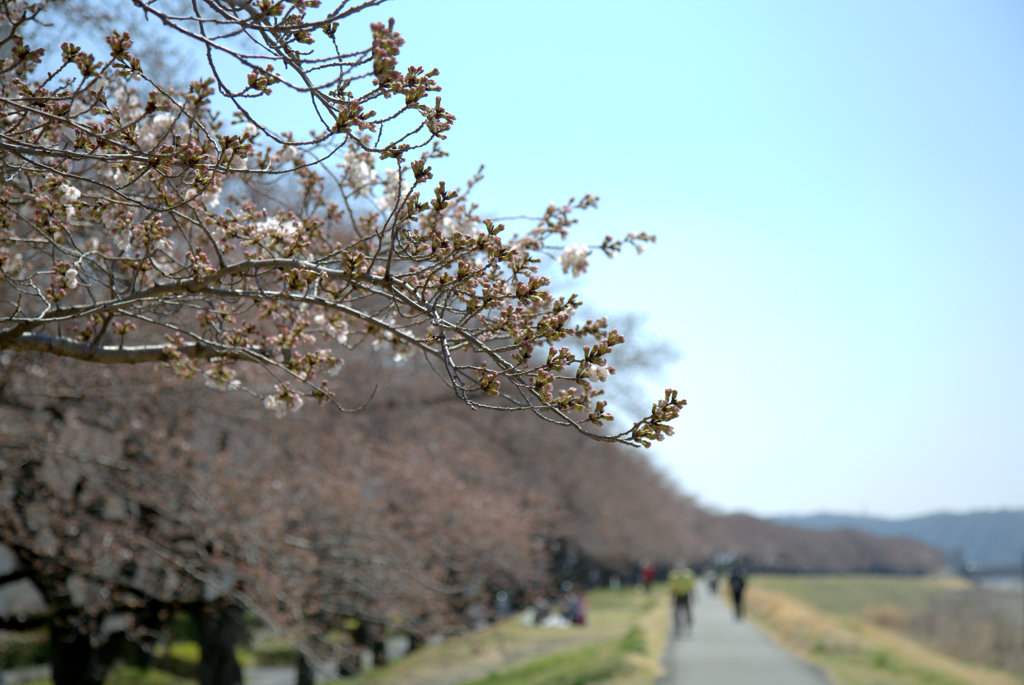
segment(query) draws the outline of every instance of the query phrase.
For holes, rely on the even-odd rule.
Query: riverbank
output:
[[[979,594],[985,592],[957,578],[878,576],[765,576],[751,578],[748,600],[751,617],[788,650],[824,668],[837,685],[865,685],[882,682],[898,685],[1021,685],[1024,681],[1016,661],[1022,641],[1019,594],[1004,617],[1005,599]],[[1007,664],[1004,669],[983,663],[984,659]]]

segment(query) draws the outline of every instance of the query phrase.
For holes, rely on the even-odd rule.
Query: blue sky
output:
[[[394,1],[377,14],[394,17],[406,41],[402,62],[440,68],[446,107],[458,116],[442,175],[456,184],[485,162],[488,169],[476,200],[494,214],[540,213],[547,205],[589,192],[602,197],[598,211],[584,215],[579,242],[641,229],[659,235],[646,255],[619,257],[572,284],[594,308],[646,315],[645,337],[670,341],[680,356],[648,379],[653,394],[670,385],[690,401],[675,437],[654,451],[654,460],[701,503],[723,510],[772,514],[829,510],[894,516],[1024,505],[1024,308],[1024,226],[1024,5],[1014,1],[702,2]]]

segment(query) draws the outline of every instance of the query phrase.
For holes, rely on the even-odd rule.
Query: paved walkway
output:
[[[781,649],[756,627],[747,621],[737,621],[724,601],[703,591],[697,597],[693,608],[694,624],[692,631],[678,638],[672,638],[665,655],[666,675],[657,681],[657,685],[830,685],[829,678],[818,669],[799,660]]]

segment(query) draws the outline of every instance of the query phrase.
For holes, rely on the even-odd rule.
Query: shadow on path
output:
[[[294,685],[297,681],[297,668],[286,666],[262,666],[244,669],[243,678],[244,685]],[[0,669],[0,685],[16,685],[50,679],[52,670],[49,665],[39,665],[10,669]]]
[[[655,685],[830,685],[831,681],[821,670],[802,661],[782,650],[755,626],[746,621],[737,621],[726,604],[718,597],[701,592],[696,598],[693,608],[694,626],[692,631],[680,637],[671,637],[664,659],[666,673]]]

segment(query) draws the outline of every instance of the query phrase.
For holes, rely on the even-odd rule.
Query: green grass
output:
[[[144,669],[138,667],[121,665],[114,668],[106,680],[104,685],[194,685],[195,680],[174,675],[154,668]]]
[[[647,594],[625,589],[587,592],[588,613],[587,625],[563,630],[523,626],[516,616],[485,630],[453,638],[443,643],[418,650],[404,659],[351,679],[338,681],[338,685],[372,685],[401,682],[442,682],[481,685],[541,684],[546,685],[581,685],[594,682],[607,682],[619,685],[649,685],[658,677],[664,644],[658,639],[668,635],[668,598],[663,589]]]
[[[118,663],[111,670],[104,685],[194,685],[195,678],[175,674],[163,669],[160,664],[148,669]],[[243,668],[258,665],[296,664],[295,650],[281,643],[266,642],[254,648],[239,648],[236,652],[236,657]],[[201,648],[197,642],[189,640],[179,640],[157,650],[157,660],[166,659],[185,667],[197,667],[201,658]],[[42,679],[25,685],[52,685],[52,679]]]
[[[620,649],[625,653],[637,653],[641,654],[645,652],[647,648],[647,641],[642,630],[638,627],[634,626],[624,637],[620,644]]]
[[[197,641],[183,640],[170,643],[165,650],[158,650],[157,655],[164,656],[185,663],[198,665],[201,660],[201,647]]]
[[[581,685],[608,681],[614,677],[626,675],[632,668],[626,656],[631,653],[643,653],[645,646],[645,640],[640,630],[634,627],[620,641],[595,645],[543,658],[483,679],[472,681],[465,685]]]
[[[269,666],[296,665],[298,661],[298,651],[294,645],[280,638],[269,632],[265,632],[262,635],[255,637],[249,646],[237,650],[238,661],[243,667],[250,666]]]
[[[0,631],[0,668],[13,668],[41,663],[47,660],[49,655],[49,641],[47,629],[38,629],[29,631]]]
[[[451,683],[569,685],[602,682],[618,685],[649,685],[658,677],[669,621],[668,602],[665,588],[659,587],[648,594],[631,589],[591,591],[587,593],[588,612],[587,625],[560,630],[523,626],[517,616],[485,629],[464,635],[413,652],[406,658],[357,677],[337,682],[341,685],[368,685],[441,679]],[[119,665],[111,673],[106,685],[190,685],[195,682],[155,668],[146,670]],[[239,650],[239,660],[244,665],[294,659],[284,644],[258,640],[253,649]],[[159,654],[180,664],[197,664],[200,656],[199,645],[195,641],[181,640],[170,644]],[[32,685],[52,685],[51,681],[41,681]]]
[[[881,576],[862,575],[836,575],[808,576],[764,575],[757,578],[757,583],[767,589],[783,592],[826,612],[843,616],[861,616],[866,609],[875,606],[894,606],[909,612],[920,611],[932,604],[935,600],[948,594],[954,579],[934,577]]]
[[[195,679],[180,677],[155,668],[145,669],[132,666],[121,665],[113,668],[105,681],[105,685],[195,685]],[[26,682],[25,685],[53,685],[53,681],[49,678]]]

